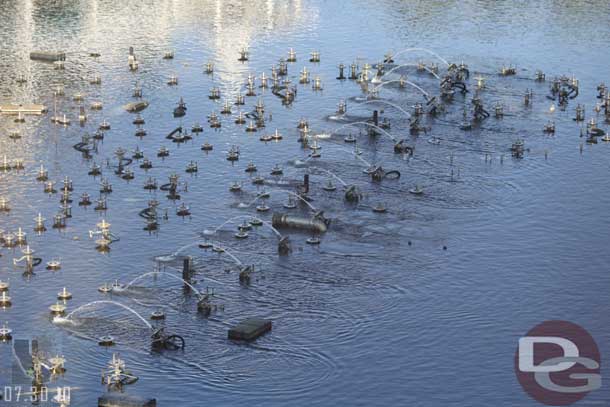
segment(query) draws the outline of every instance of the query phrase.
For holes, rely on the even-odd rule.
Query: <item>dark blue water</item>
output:
[[[0,116],[0,159],[24,159],[25,170],[0,172],[0,195],[8,199],[13,210],[0,214],[0,229],[13,232],[22,226],[43,264],[28,278],[13,263],[21,248],[0,248],[0,280],[10,281],[13,306],[0,312],[0,323],[7,321],[17,339],[39,338],[47,353],[66,357],[66,375],[48,386],[72,386],[72,405],[92,405],[105,390],[99,375],[117,351],[140,380],[126,392],[156,397],[160,405],[406,405],[439,406],[538,405],[523,392],[512,369],[517,339],[542,320],[565,319],[585,327],[598,342],[603,361],[610,350],[606,317],[609,307],[610,143],[586,144],[573,117],[576,103],[585,104],[587,119],[595,117],[596,85],[609,82],[610,7],[606,1],[512,2],[471,1],[453,2],[269,1],[262,2],[222,1],[187,2],[149,1],[136,5],[111,1],[61,2],[3,2],[0,11],[0,103],[44,103],[50,112],[17,125],[11,116]],[[488,108],[501,101],[507,114],[501,121],[491,117],[471,132],[459,130],[465,98],[457,94],[444,116],[423,119],[431,133],[410,137],[406,115],[388,102],[410,113],[423,96],[412,86],[400,90],[396,83],[379,88],[380,101],[363,104],[366,95],[355,81],[336,81],[339,63],[377,64],[389,50],[396,54],[396,64],[436,63],[443,74],[444,62],[426,51],[399,52],[411,48],[426,49],[451,62],[468,64],[472,77],[485,76],[487,87],[479,94]],[[236,223],[226,225],[212,238],[240,260],[258,268],[249,287],[240,286],[234,260],[196,247],[203,229],[213,229],[234,216],[257,215],[270,222],[272,212],[281,212],[291,186],[266,185],[271,212],[259,214],[250,203],[259,191],[243,170],[251,160],[268,181],[295,183],[311,168],[313,205],[333,220],[319,247],[305,244],[309,234],[289,232],[294,250],[288,257],[277,256],[277,237],[268,227],[257,228],[246,241],[234,239]],[[268,90],[256,89],[257,97],[247,97],[244,114],[261,98],[272,117],[264,131],[250,134],[224,115],[220,132],[209,128],[206,117],[244,89],[247,76],[269,72],[293,47],[299,60],[289,64],[289,76],[298,88],[297,100],[288,108]],[[411,159],[393,153],[393,143],[388,136],[359,136],[360,160],[342,140],[349,131],[358,136],[359,125],[347,125],[328,138],[319,138],[322,157],[301,163],[310,152],[297,143],[297,120],[307,117],[313,134],[330,134],[346,122],[331,119],[341,98],[346,100],[351,121],[369,118],[377,108],[391,121],[390,135],[416,146]],[[194,257],[198,290],[213,289],[218,310],[207,319],[196,313],[195,296],[184,296],[180,282],[163,275],[139,279],[128,293],[103,296],[96,288],[117,279],[124,284],[158,266],[155,257],[177,252]],[[120,307],[105,303],[77,311],[73,323],[53,324],[47,311],[64,285],[74,294],[68,312],[95,300],[116,300],[148,318],[152,310],[165,309],[167,330],[185,337],[185,352],[151,353],[146,325]],[[35,177],[42,162],[59,190],[64,175],[74,179],[73,216],[63,231],[50,228],[61,194],[47,195]],[[533,81],[537,68],[552,76],[577,76],[581,95],[564,110],[550,111],[549,84]],[[155,165],[146,172],[134,163],[135,180],[123,181],[105,163],[119,146],[132,151],[137,145]],[[251,315],[273,319],[273,331],[248,346],[226,340],[227,328]],[[86,175],[95,160],[113,186],[105,214],[77,206],[82,191],[97,199],[100,179]],[[148,134],[142,140],[134,136],[133,115],[123,111],[137,81],[150,105],[142,114]],[[163,184],[173,172],[189,185],[180,202],[169,201],[161,190],[151,193],[141,188],[149,175]],[[330,177],[313,166],[330,171],[361,190],[364,197],[358,206],[345,204],[341,188],[332,193],[320,189]],[[85,132],[93,133],[104,118],[112,125],[91,161],[72,148]],[[143,230],[145,223],[137,213],[153,198],[168,215],[155,234]],[[102,218],[111,223],[112,232],[121,239],[101,254],[88,234]],[[400,180],[374,183],[363,172],[363,160],[401,171]],[[30,50],[66,50],[65,71],[29,59]],[[179,146],[164,137],[180,123],[189,128],[196,122],[203,124],[204,133]],[[407,65],[399,71],[431,95],[438,95],[438,80]],[[86,125],[78,126],[76,92],[84,94],[83,106],[102,100],[102,111],[90,111]],[[62,83],[66,95],[57,99],[58,111],[72,119],[70,127],[52,125],[55,87]],[[322,79],[322,92],[297,82],[303,66]],[[520,137],[529,149],[521,160],[510,157],[510,145]],[[137,73],[127,70],[128,47],[133,46],[141,62]],[[580,402],[586,406],[609,401],[603,388]],[[172,111],[181,96],[189,108],[184,119],[173,118]],[[281,142],[264,144],[258,138],[277,129],[285,136]],[[47,232],[36,236],[33,219],[40,212],[47,220]],[[118,344],[110,349],[98,346],[96,337],[113,334]],[[232,144],[240,147],[241,159],[233,165],[224,158]],[[176,207],[183,202],[190,206],[192,217],[176,217]],[[62,270],[45,271],[44,262],[59,257]],[[180,275],[180,259],[162,266],[166,272]],[[498,76],[501,66],[517,66],[516,77]],[[544,135],[542,127],[551,119],[557,124],[555,136]],[[223,94],[219,101],[208,100],[209,89],[217,85]],[[526,88],[535,92],[532,107],[522,106]],[[245,182],[241,195],[227,190],[232,181]],[[196,176],[184,172],[191,159],[200,165]],[[268,175],[276,162],[285,168],[281,178]],[[161,145],[170,148],[170,156],[163,160],[155,155]],[[237,62],[241,47],[249,48],[250,61]],[[321,51],[321,63],[308,63],[310,51]],[[389,208],[386,214],[372,213],[371,208],[381,202]],[[11,386],[3,352],[3,383]],[[203,73],[207,61],[215,62],[214,75]],[[215,146],[207,155],[199,147],[206,141]],[[167,86],[171,74],[179,77],[179,86]],[[408,193],[417,184],[425,190],[421,196]],[[23,138],[13,141],[7,134],[18,129]],[[295,213],[309,217],[309,209],[302,204]],[[173,61],[161,58],[169,50],[176,52]],[[442,138],[439,146],[427,142],[430,136]],[[602,377],[607,378],[610,370],[602,360]],[[103,84],[88,83],[98,73]],[[608,129],[601,113],[598,126]]]

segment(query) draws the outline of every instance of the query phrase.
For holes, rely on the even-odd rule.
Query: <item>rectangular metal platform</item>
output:
[[[251,341],[272,330],[272,322],[268,320],[256,318],[250,318],[241,322],[237,325],[229,329],[228,334],[228,338],[232,340],[236,340]]]

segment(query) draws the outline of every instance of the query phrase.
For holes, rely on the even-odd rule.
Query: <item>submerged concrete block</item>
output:
[[[228,338],[234,340],[238,340],[251,341],[259,337],[272,329],[272,322],[268,320],[256,318],[250,318],[241,322],[237,325],[229,329],[228,334]]]
[[[136,396],[132,396],[124,394],[107,393],[103,395],[98,398],[98,407],[156,407],[156,399],[148,398],[144,398]]]

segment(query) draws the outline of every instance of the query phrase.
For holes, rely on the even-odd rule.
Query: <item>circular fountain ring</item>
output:
[[[264,224],[263,221],[257,218],[253,218],[249,221],[250,225],[251,225],[255,227],[262,226]]]
[[[270,207],[264,204],[263,204],[256,206],[256,210],[259,212],[266,212],[270,210]]]
[[[12,330],[7,327],[3,327],[1,328],[0,329],[0,340],[5,341],[12,339]]]
[[[242,230],[240,230],[240,231],[234,234],[234,237],[238,239],[245,239],[249,237],[249,235],[246,231]]]
[[[387,208],[382,204],[378,204],[372,208],[372,211],[376,213],[385,213],[387,212]]]
[[[112,287],[108,286],[108,285],[106,282],[104,285],[99,287],[98,290],[99,292],[104,293],[108,293],[112,291]]]
[[[306,240],[307,245],[308,244],[313,245],[318,245],[322,242],[321,241],[319,238],[315,237],[311,237]]]
[[[101,346],[113,346],[115,343],[114,337],[107,335],[108,336],[103,336],[98,339],[98,344]]]
[[[3,292],[8,291],[8,290],[10,286],[8,282],[6,282],[0,281],[0,292]]]
[[[65,312],[67,307],[66,306],[62,304],[57,303],[50,306],[49,309],[52,315],[63,315]]]
[[[58,295],[58,299],[61,300],[68,300],[72,299],[72,293],[68,292],[65,287],[63,290],[64,291],[59,292]]]
[[[7,307],[11,306],[12,302],[11,301],[11,297],[5,294],[7,293],[5,292],[4,291],[2,296],[0,296],[0,306],[3,307]]]
[[[163,311],[159,310],[158,310],[151,313],[150,318],[152,320],[164,320],[166,317],[165,313]]]

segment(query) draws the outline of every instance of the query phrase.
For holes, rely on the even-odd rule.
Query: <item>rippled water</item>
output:
[[[160,405],[236,405],[239,401],[255,405],[536,405],[521,390],[512,371],[516,340],[540,321],[563,318],[582,325],[596,338],[603,358],[608,351],[609,264],[610,144],[582,145],[579,124],[573,121],[575,104],[585,103],[588,118],[593,114],[597,84],[609,81],[610,6],[604,1],[495,2],[491,1],[255,1],[201,2],[29,1],[3,2],[0,11],[0,102],[45,103],[51,112],[16,125],[10,116],[0,116],[0,156],[25,159],[25,171],[0,172],[0,194],[10,200],[12,211],[0,214],[0,228],[12,231],[21,226],[27,231],[30,245],[44,261],[60,257],[63,269],[54,273],[41,267],[27,279],[11,263],[21,249],[0,249],[0,280],[10,279],[13,306],[0,312],[19,338],[44,337],[48,352],[65,354],[67,373],[60,383],[73,386],[73,405],[92,405],[103,390],[98,376],[116,350],[140,379],[128,392],[158,397]],[[378,63],[389,49],[397,53],[396,64],[443,63],[426,51],[398,52],[410,48],[428,48],[450,62],[467,62],[473,75],[485,75],[487,88],[480,94],[487,106],[502,101],[507,115],[501,120],[491,118],[470,133],[459,130],[463,100],[458,95],[445,116],[424,119],[441,145],[427,143],[429,136],[409,137],[407,116],[392,103],[411,113],[413,104],[424,100],[415,88],[399,89],[396,83],[381,87],[379,101],[363,103],[365,95],[354,81],[336,81],[338,63]],[[265,215],[239,203],[252,201],[258,193],[243,169],[252,160],[267,179],[298,181],[312,165],[312,204],[333,219],[318,248],[305,244],[306,234],[290,233],[294,248],[291,256],[277,257],[277,237],[267,228],[257,228],[246,241],[233,238],[235,224],[227,224],[212,238],[244,262],[258,266],[250,287],[240,286],[235,264],[229,257],[197,248],[202,229],[213,229],[235,215],[257,215],[268,221],[272,211],[281,211],[290,187],[267,185],[273,210]],[[243,89],[248,74],[267,73],[293,47],[299,60],[288,67],[294,85],[303,66],[322,78],[323,92],[299,84],[296,103],[286,108],[268,89],[246,99],[245,113],[261,98],[273,117],[265,131],[281,130],[284,141],[264,144],[225,116],[220,132],[207,127],[206,117]],[[86,175],[91,164],[72,148],[84,132],[92,133],[104,118],[112,125],[93,160],[113,160],[116,147],[141,148],[155,166],[146,172],[134,165],[135,179],[128,182],[103,169],[113,186],[105,215],[76,205],[82,191],[97,199],[100,179]],[[320,142],[322,157],[295,165],[309,154],[296,141],[298,119],[306,116],[313,132],[330,134],[346,122],[332,119],[340,99],[347,99],[349,120],[367,120],[375,108],[384,110],[395,139],[407,138],[417,151],[410,160],[394,154],[391,138],[359,136],[360,161],[342,140],[348,132],[358,134],[358,126],[348,125]],[[68,311],[96,300],[120,301],[146,317],[160,307],[167,313],[166,328],[186,338],[185,352],[151,353],[145,325],[121,308],[107,304],[78,311],[73,323],[53,324],[47,311],[64,285],[75,294]],[[180,283],[164,275],[139,279],[129,291],[105,297],[96,290],[105,282],[128,282],[156,267],[155,257],[186,247],[180,254],[194,256],[198,290],[215,289],[214,303],[221,307],[207,320],[196,313],[196,296],[184,294]],[[62,232],[49,228],[61,196],[44,194],[35,174],[41,161],[59,186],[66,175],[74,180],[73,217]],[[565,109],[549,112],[548,84],[532,81],[537,68],[551,76],[574,75],[580,80],[580,96]],[[250,315],[273,319],[273,331],[248,346],[227,341],[227,327]],[[174,171],[189,184],[179,203],[141,188],[148,175],[162,182]],[[151,105],[142,114],[148,134],[141,140],[134,136],[133,116],[123,110],[137,81]],[[324,169],[361,188],[365,199],[357,206],[344,204],[341,193],[321,190],[329,177]],[[88,233],[103,216],[111,225],[119,239],[108,254],[97,253]],[[138,213],[154,197],[169,214],[157,233],[148,234]],[[65,71],[28,59],[30,50],[66,49]],[[196,121],[204,125],[204,132],[186,144],[175,145],[164,137],[179,124],[189,127]],[[402,171],[400,180],[371,183],[362,160]],[[397,70],[426,91],[438,95],[438,80],[407,65]],[[91,111],[84,127],[77,125],[78,106],[71,95],[84,93],[86,106],[96,99],[104,102],[103,111]],[[58,99],[58,110],[73,119],[71,127],[52,126],[53,88],[63,83],[67,96]],[[521,137],[529,150],[521,161],[511,158],[508,148]],[[133,45],[142,65],[135,74],[127,69],[127,51]],[[47,219],[48,232],[35,236],[33,219],[40,211]],[[184,119],[174,119],[171,111],[182,96],[189,108]],[[107,333],[118,338],[116,348],[99,348],[96,338]],[[224,158],[231,145],[240,145],[241,159],[233,165]],[[191,206],[192,216],[182,219],[174,211],[181,201]],[[517,66],[517,77],[499,77],[501,65]],[[218,85],[224,97],[217,103],[207,98],[210,87]],[[244,192],[235,195],[227,190],[231,181],[244,181]],[[554,136],[543,135],[542,126],[553,119],[558,129]],[[584,403],[608,401],[603,391],[590,394]],[[197,176],[183,172],[190,159],[200,164]],[[534,90],[533,107],[523,107],[525,89]],[[237,62],[239,48],[249,47],[250,62]],[[275,163],[285,166],[282,178],[267,175]],[[181,265],[176,260],[161,267],[177,276]],[[156,158],[156,150],[164,145],[172,151],[167,159]],[[306,61],[312,50],[321,51],[321,64]],[[389,207],[386,214],[372,213],[371,207],[381,202]],[[214,75],[203,74],[204,63],[214,61]],[[205,140],[215,146],[207,155],[198,148]],[[422,197],[407,192],[417,184],[425,188]],[[179,76],[179,86],[165,85],[171,74]],[[102,77],[102,85],[88,84],[95,73]],[[176,52],[173,61],[161,59],[168,49]],[[19,129],[22,139],[10,140],[9,131]]]

